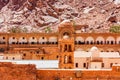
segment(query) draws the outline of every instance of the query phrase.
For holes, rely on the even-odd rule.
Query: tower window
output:
[[[22,38],[25,39],[25,37]]]

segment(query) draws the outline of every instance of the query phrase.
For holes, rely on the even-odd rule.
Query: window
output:
[[[71,52],[72,51],[71,46],[70,44],[69,46],[69,52]]]
[[[58,54],[56,57],[57,58],[59,58]]]
[[[110,63],[110,67],[112,67],[113,63]]]
[[[5,39],[5,37],[2,38]]]
[[[35,39],[33,36],[32,39]]]
[[[85,68],[86,67],[86,63],[83,63],[83,67]]]
[[[16,58],[13,57],[12,59],[14,60]]]
[[[104,63],[102,63],[102,69],[104,67]]]
[[[102,40],[100,44],[103,44],[103,42]]]
[[[99,44],[99,41],[97,41],[97,44]]]
[[[114,44],[113,40],[112,42],[111,40],[111,44]]]
[[[109,44],[109,41],[107,41],[107,44]]]
[[[41,57],[41,60],[45,59],[43,58],[45,57]]]
[[[44,37],[41,38],[44,39]]]
[[[26,56],[26,54],[23,54],[23,56]]]
[[[23,39],[25,39],[24,36]]]
[[[12,38],[15,39],[15,37]]]
[[[76,68],[78,68],[78,63],[75,64]]]
[[[89,41],[87,41],[87,44],[89,44]]]

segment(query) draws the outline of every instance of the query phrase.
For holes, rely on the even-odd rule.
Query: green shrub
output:
[[[110,32],[115,33],[120,33],[120,26],[113,26],[110,28]]]

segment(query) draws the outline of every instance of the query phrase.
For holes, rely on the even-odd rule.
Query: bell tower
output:
[[[59,56],[60,54],[59,63],[59,68],[66,69],[70,69],[74,68],[74,27],[73,27],[71,22],[65,22],[59,25],[59,48],[60,52]]]

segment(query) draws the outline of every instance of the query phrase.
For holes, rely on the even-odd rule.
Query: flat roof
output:
[[[0,62],[12,62],[14,64],[35,64],[37,69],[54,69],[59,68],[59,64],[58,66],[59,62],[59,60],[0,60]]]

